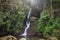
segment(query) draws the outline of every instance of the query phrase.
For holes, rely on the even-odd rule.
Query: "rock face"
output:
[[[34,35],[35,31],[36,33],[38,23],[37,22],[37,18],[36,17],[32,17],[31,16],[30,21],[31,25],[30,23],[30,27],[27,31],[29,36],[30,35]]]
[[[33,5],[32,3],[31,7],[32,5],[32,9],[31,16],[34,16],[38,18],[40,17],[40,14],[42,11],[47,9],[50,8],[50,1],[48,0],[44,1],[46,0],[35,0],[35,4]]]
[[[26,40],[26,38],[20,38],[22,39],[18,39],[21,40]]]

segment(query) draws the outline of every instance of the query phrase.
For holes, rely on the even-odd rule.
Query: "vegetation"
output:
[[[60,24],[59,26],[60,22],[59,20],[60,20],[59,16],[60,18],[60,14],[59,10],[60,6],[59,7],[60,4],[57,2],[60,2],[60,1],[56,0],[57,1],[53,1],[51,0],[52,5],[51,3],[52,6],[51,7],[51,11],[47,10],[43,10],[41,14],[40,13],[40,17],[38,21],[38,29],[37,29],[40,33],[41,31],[44,37],[48,37],[53,36],[58,38],[58,40],[60,40],[60,36],[59,38],[60,34],[60,31],[59,33],[60,29]],[[51,17],[50,18],[50,16],[51,16]]]
[[[36,13],[39,13],[40,10],[39,8],[40,6],[39,6],[40,4],[37,4],[37,6],[35,7],[35,5],[32,6],[30,4],[25,4],[24,1],[21,0],[20,1],[19,0],[15,2],[11,1],[11,0],[3,0],[4,1],[0,0],[0,33],[7,31],[7,32],[10,32],[10,33],[20,33],[23,29],[25,25],[24,25],[24,22],[26,20],[26,15],[27,15],[26,13],[27,13],[27,12],[30,9],[30,6],[32,7],[32,10],[31,13],[34,13],[34,11],[35,9],[34,8],[36,8],[37,10],[36,10],[37,12]],[[31,18],[30,21],[31,21],[31,25],[33,25],[34,24],[35,27],[35,25],[34,23],[35,21],[34,18],[36,18],[36,21],[37,21],[37,19],[38,19],[38,27],[37,27],[37,31],[42,33],[44,37],[50,37],[50,36],[54,36],[58,38],[58,40],[60,40],[60,1],[59,0],[49,0],[50,1],[50,8],[49,8],[46,6],[47,4],[45,4],[48,1],[44,0],[44,3],[45,5],[44,5],[44,8],[41,10],[42,12],[40,13],[40,18],[39,19],[36,17],[35,16],[32,16],[33,18],[32,19],[33,21],[31,21]],[[45,9],[45,7],[47,7],[47,9]],[[34,29],[36,31],[36,29]],[[34,15],[34,14],[31,14]],[[37,22],[36,22],[37,25]],[[15,1],[15,0],[14,0]],[[19,2],[18,2],[19,1]],[[22,3],[23,2],[23,3]],[[43,10],[43,11],[42,10]],[[1,35],[1,34],[0,35]]]
[[[19,5],[13,3],[12,4],[10,3],[9,5],[7,5],[9,3],[6,1],[7,4],[5,4],[5,1],[3,1],[0,3],[1,5],[0,5],[2,8],[0,8],[0,29],[3,29],[1,30],[3,32],[3,30],[5,31],[11,32],[11,33],[14,32],[14,33],[18,33],[21,32],[21,31],[24,27],[23,23],[26,17],[26,10],[28,10],[29,9],[28,6],[27,7],[24,7],[24,6],[19,6]],[[4,5],[3,5],[4,4]],[[10,4],[11,4],[11,5]],[[7,9],[8,8],[8,9]]]
[[[47,33],[50,34],[53,32],[54,29],[60,29],[59,25],[60,26],[59,24],[60,24],[59,20],[60,20],[60,18],[49,18],[49,13],[48,10],[45,10],[41,13],[41,18],[39,19],[39,21],[38,21],[39,23],[38,23],[38,30],[43,33],[44,35],[47,35]],[[46,34],[45,34],[46,33]]]

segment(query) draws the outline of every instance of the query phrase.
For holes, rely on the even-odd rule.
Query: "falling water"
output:
[[[30,26],[30,22],[29,18],[30,20],[31,9],[30,9],[28,14],[27,17],[26,26],[27,26],[24,31],[24,33],[20,36],[25,36],[26,38],[27,34],[27,31]]]

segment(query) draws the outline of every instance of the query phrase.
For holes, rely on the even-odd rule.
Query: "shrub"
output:
[[[38,21],[38,31],[42,31],[42,32],[46,29],[44,28],[48,22],[49,18],[49,15],[47,10],[44,10],[41,14],[41,16],[39,20]]]
[[[50,36],[52,35],[54,31],[52,30],[56,30],[54,29],[59,30],[60,29],[59,25],[60,27],[59,23],[60,25],[60,20],[59,22],[60,18],[49,18],[49,11],[48,10],[44,10],[41,14],[41,16],[39,20],[38,21],[38,30],[37,28],[38,31],[43,33],[44,37],[51,35]]]

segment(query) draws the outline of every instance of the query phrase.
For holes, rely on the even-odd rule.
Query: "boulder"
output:
[[[46,40],[44,39],[38,39],[41,40]]]
[[[51,37],[48,39],[55,40],[59,40],[55,37]]]
[[[20,38],[22,39],[18,39],[21,40],[26,40],[26,38]]]
[[[9,35],[8,36],[0,37],[0,40],[17,40],[17,38],[13,36]]]
[[[36,17],[32,17],[31,16],[30,21],[36,21],[38,19]]]

